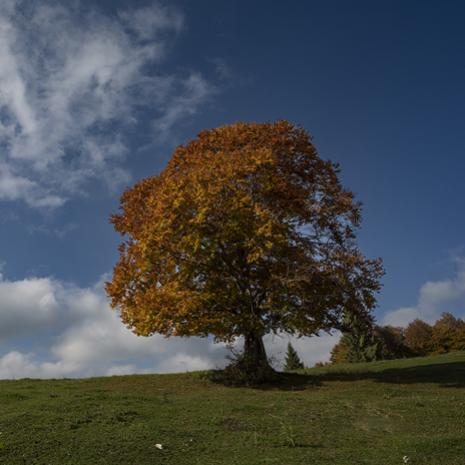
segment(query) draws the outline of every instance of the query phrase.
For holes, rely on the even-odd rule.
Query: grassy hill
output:
[[[131,376],[77,380],[25,380],[0,382],[0,463],[8,465],[24,464],[49,465],[145,465],[162,464],[185,465],[208,464],[349,465],[353,464],[386,465],[402,465],[405,454],[410,457],[410,464],[439,465],[463,465],[465,461],[465,352],[440,356],[375,363],[346,365],[304,371],[284,377],[280,384],[259,389],[223,387],[208,380],[201,373]],[[155,444],[163,444],[160,451]]]

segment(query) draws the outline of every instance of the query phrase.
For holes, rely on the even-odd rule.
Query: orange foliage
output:
[[[434,351],[440,353],[445,353],[456,350],[465,350],[465,322],[461,319],[456,317],[450,313],[446,312],[443,312],[438,320],[434,323],[432,330],[432,335],[431,346]]]
[[[254,334],[260,337],[269,332],[284,331],[295,334],[309,335],[338,326],[344,311],[367,313],[374,307],[382,271],[380,260],[366,260],[354,243],[354,233],[360,222],[360,204],[354,201],[352,193],[341,186],[336,165],[319,157],[306,131],[285,121],[270,124],[253,124],[239,123],[201,132],[197,139],[176,149],[165,170],[140,182],[123,194],[119,213],[111,218],[114,228],[126,238],[120,247],[120,259],[106,288],[113,307],[120,309],[122,321],[138,335],[164,334],[185,336],[214,334],[218,340],[229,341],[240,335]]]
[[[424,355],[431,351],[433,333],[433,329],[430,325],[423,321],[419,319],[415,319],[406,327],[405,332],[405,342],[406,346],[410,348],[413,353],[420,355]]]

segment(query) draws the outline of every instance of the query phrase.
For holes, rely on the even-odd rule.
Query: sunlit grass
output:
[[[346,465],[355,464],[392,465],[405,463],[431,465],[463,465],[465,454],[465,352],[442,356],[312,369],[284,376],[278,384],[259,389],[226,387],[209,381],[202,373],[171,375],[151,375],[56,381],[25,380],[0,382],[0,464],[81,465],[215,464]]]

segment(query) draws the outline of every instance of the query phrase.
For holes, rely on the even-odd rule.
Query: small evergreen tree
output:
[[[303,363],[300,359],[296,351],[293,347],[291,343],[289,341],[287,348],[286,358],[285,360],[284,371],[288,371],[305,368]]]

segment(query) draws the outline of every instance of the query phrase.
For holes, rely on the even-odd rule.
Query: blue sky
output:
[[[462,178],[465,168],[465,116],[464,3],[456,1],[323,2],[217,1],[214,6],[207,0],[165,2],[135,1],[56,1],[3,0],[0,7],[0,227],[2,277],[0,284],[0,377],[43,376],[80,376],[148,371],[171,371],[216,366],[223,359],[224,349],[208,340],[166,340],[156,336],[145,340],[128,333],[109,310],[101,286],[117,259],[118,238],[107,221],[125,187],[162,169],[176,145],[190,140],[202,129],[239,121],[271,121],[285,118],[308,129],[321,156],[341,163],[343,181],[364,204],[363,224],[358,241],[367,256],[384,258],[386,274],[376,313],[379,323],[404,324],[418,316],[432,322],[443,310],[465,315],[465,216],[462,211],[465,188]],[[325,358],[335,338],[325,337],[294,341],[308,364]],[[287,338],[268,340],[269,350],[279,358]]]

